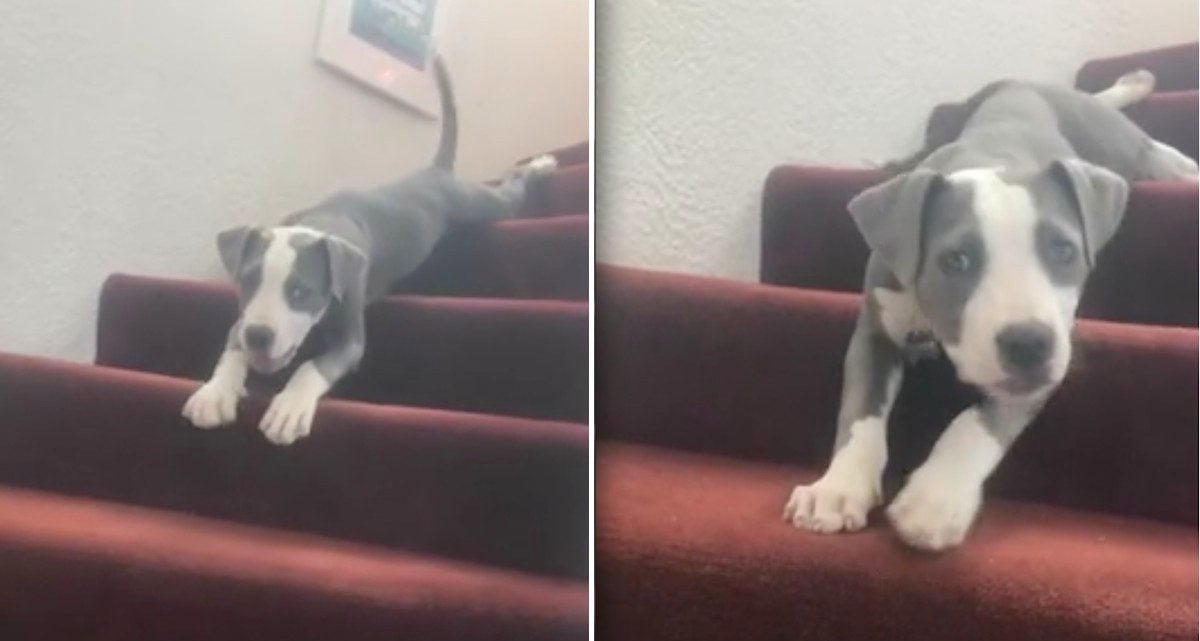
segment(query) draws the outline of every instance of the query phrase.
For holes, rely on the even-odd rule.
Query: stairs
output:
[[[269,445],[254,427],[288,372],[252,380],[236,426],[209,431],[194,429],[179,415],[185,398],[208,376],[237,308],[230,286],[119,274],[110,275],[100,294],[97,355],[94,366],[0,353],[0,405],[12,419],[0,435],[0,638],[115,639],[586,639],[588,628],[588,396],[587,215],[587,144],[560,151],[568,159],[525,217],[486,228],[464,228],[440,244],[430,265],[368,311],[365,362],[320,405],[311,436],[288,449]]]
[[[845,349],[853,329],[867,250],[844,208],[852,196],[883,178],[874,170],[783,166],[772,171],[763,190],[761,284],[751,284],[609,266],[598,267],[596,278],[596,566],[597,638],[824,640],[1192,639],[1197,633],[1198,374],[1197,185],[1146,182],[1135,186],[1128,214],[1081,301],[1075,368],[1034,424],[1027,429],[988,483],[988,500],[971,536],[960,549],[935,557],[904,549],[877,510],[864,532],[829,537],[797,531],[779,517],[792,486],[818,478],[832,450]],[[1159,92],[1130,113],[1144,127],[1194,157],[1196,146],[1196,44],[1088,64],[1080,71],[1080,86],[1101,87],[1137,65],[1159,72]],[[907,373],[891,422],[884,495],[892,495],[953,416],[972,399],[947,363],[923,363]]]

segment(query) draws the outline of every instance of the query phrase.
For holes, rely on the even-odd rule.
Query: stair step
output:
[[[757,460],[823,466],[832,451],[842,378],[842,364],[860,302],[859,295],[787,288],[606,266],[597,268],[596,315],[596,428],[596,437]],[[1077,323],[1073,369],[1037,420],[1022,435],[989,484],[995,494],[1016,499],[1194,524],[1197,520],[1198,409],[1193,391],[1199,386],[1197,329],[1141,326],[1083,320]],[[937,361],[909,369],[892,417],[892,434],[897,435],[889,459],[889,478],[898,478],[921,461],[940,432],[972,399],[972,391],[957,383],[949,363]]]
[[[372,304],[366,312],[367,342],[363,363],[334,389],[333,396],[377,402],[581,422],[587,422],[589,389],[588,370],[588,306],[585,302],[391,296]],[[201,380],[210,376],[238,310],[233,287],[221,284],[114,274],[106,280],[99,303],[96,364]],[[268,378],[251,380],[261,390],[277,390],[290,374],[290,369]],[[293,368],[318,350],[320,335],[312,337],[294,360]]]
[[[254,394],[242,402],[236,426],[211,430],[195,429],[180,416],[182,405],[197,386],[193,381],[137,372],[0,353],[0,404],[9,418],[0,433],[0,483],[202,515],[538,573],[583,578],[587,574],[588,488],[588,431],[584,425],[328,400],[321,401],[311,435],[286,448],[269,444],[255,428],[269,399]]]
[[[589,220],[584,214],[537,219],[515,219],[488,225],[461,227],[445,237],[418,270],[396,285],[394,292],[435,295],[537,299],[588,300]]]
[[[458,640],[508,638],[553,641],[588,638],[587,587],[583,583],[555,580],[169,513],[27,491],[0,489],[0,563],[5,568],[0,603],[0,626],[6,639],[192,640],[211,639],[342,639],[375,640],[406,638]]]
[[[565,215],[585,215],[590,211],[589,200],[589,167],[587,163],[560,168],[530,194],[529,201],[520,216],[528,218],[540,218]]]
[[[1134,185],[1125,219],[1115,239],[1104,249],[1096,272],[1092,275],[1078,310],[1081,317],[1118,321],[1190,326],[1200,323],[1196,281],[1183,275],[1194,274],[1198,258],[1198,192],[1196,183],[1174,182],[1142,182]],[[840,291],[860,291],[869,251],[845,209],[850,199],[862,190],[885,179],[885,174],[876,170],[838,169],[787,165],[774,168],[766,180],[763,198],[761,277],[763,283]]]
[[[1200,44],[1192,42],[1118,56],[1091,60],[1083,65],[1076,76],[1076,87],[1089,92],[1096,92],[1108,88],[1123,74],[1142,68],[1152,71],[1156,77],[1156,91],[1178,91],[1198,88]]]
[[[772,640],[791,637],[824,641],[871,639],[910,641],[1041,639],[1119,639],[1126,641],[1193,638],[1197,633],[1196,529],[995,500],[985,503],[980,521],[964,546],[939,557],[905,552],[877,513],[864,533],[832,535],[801,532],[779,520],[783,505],[793,485],[816,479],[812,471],[603,442],[597,450],[596,565],[603,569],[596,581],[598,639]]]

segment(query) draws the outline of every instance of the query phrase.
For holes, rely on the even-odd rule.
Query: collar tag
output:
[[[915,330],[907,333],[903,350],[905,358],[910,364],[921,360],[938,358],[939,354],[939,345],[930,330]]]

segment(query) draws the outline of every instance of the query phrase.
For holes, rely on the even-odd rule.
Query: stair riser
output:
[[[1175,91],[1197,89],[1199,46],[1194,42],[1185,44],[1138,52],[1126,55],[1092,60],[1082,66],[1076,77],[1076,86],[1084,91],[1095,92],[1108,88],[1122,75],[1138,69],[1147,69],[1154,73],[1156,78],[1156,91]]]
[[[1193,89],[1186,91],[1153,94],[1149,98],[1126,109],[1125,113],[1152,138],[1174,147],[1194,160],[1198,158],[1198,123],[1200,119],[1197,106],[1200,92]]]
[[[493,225],[458,229],[441,241],[433,253],[417,271],[396,285],[394,292],[432,295],[537,299],[586,300],[588,296],[589,222],[587,216],[560,216],[539,220],[514,220]]]
[[[597,274],[597,437],[741,457],[821,467],[832,450],[845,352],[857,312],[858,296],[767,287],[606,267]],[[1197,331],[1183,328],[1132,328],[1109,323],[1080,321],[1074,370],[1036,422],[1027,430],[991,482],[996,494],[1056,504],[1193,523],[1196,519]],[[935,364],[909,370],[892,421],[891,479],[897,479],[921,461],[939,432],[973,398],[969,390],[955,384],[951,367]]]
[[[585,422],[588,408],[587,304],[570,302],[496,301],[394,297],[379,301],[368,309],[366,351],[362,364],[333,391],[335,396],[390,403]],[[96,364],[204,380],[209,377],[237,313],[232,287],[183,281],[115,275],[107,280],[100,299]],[[278,390],[290,373],[286,371],[259,382],[258,390]],[[292,367],[316,350],[315,343],[302,350]]]
[[[1198,192],[1195,183],[1139,183],[1134,187],[1122,227],[1101,255],[1098,268],[1092,276],[1078,309],[1081,317],[1127,322],[1196,326],[1199,320],[1196,279],[1180,275],[1194,274],[1198,253]],[[869,251],[846,211],[846,204],[856,194],[884,179],[884,174],[871,170],[838,170],[787,166],[774,169],[764,187],[761,277],[763,283],[839,291],[859,291]]]
[[[454,639],[587,639],[587,597],[585,585],[328,541],[125,506],[5,488],[0,491],[0,563],[6,569],[0,581],[0,631],[5,639],[81,639],[122,641],[132,639]]]
[[[589,164],[580,164],[562,168],[533,195],[526,209],[522,214],[525,217],[543,217],[570,214],[586,214],[589,210]]]
[[[577,577],[586,576],[588,435],[584,425],[323,401],[309,437],[286,449],[269,444],[255,428],[268,399],[256,396],[242,401],[237,427],[201,431],[187,424],[179,412],[195,384],[187,380],[0,354],[0,404],[13,419],[0,434],[0,483],[197,513],[218,518],[301,531],[512,568]]]

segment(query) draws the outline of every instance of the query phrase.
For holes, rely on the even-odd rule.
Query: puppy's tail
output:
[[[440,54],[436,54],[433,63],[433,69],[440,99],[441,111],[441,132],[439,146],[433,161],[432,166],[452,172],[455,165],[458,134],[456,107],[452,87],[444,61]]]
[[[1154,89],[1156,82],[1155,76],[1149,70],[1140,69],[1121,76],[1112,86],[1093,95],[1102,102],[1116,109],[1123,109],[1140,101],[1147,97]]]

